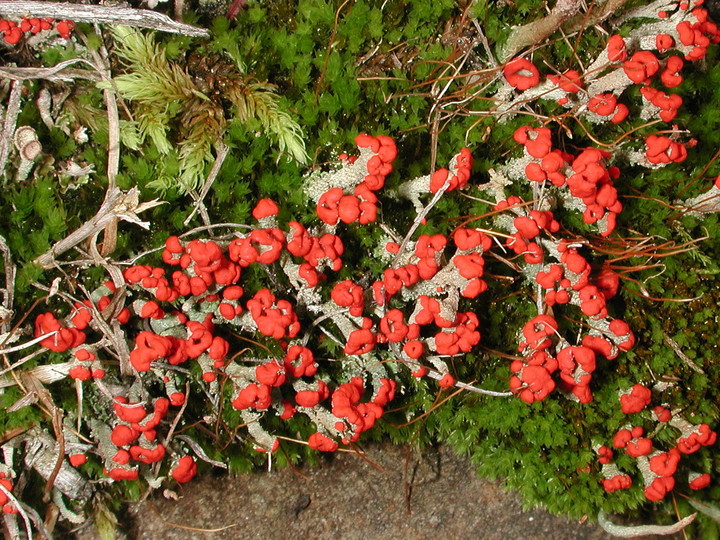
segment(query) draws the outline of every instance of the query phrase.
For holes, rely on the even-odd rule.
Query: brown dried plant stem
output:
[[[174,17],[176,21],[182,22],[185,9],[185,0],[174,0]]]
[[[102,91],[106,107],[108,120],[108,156],[107,169],[108,189],[116,188],[116,179],[119,169],[120,147],[120,139],[119,116],[115,92],[112,88],[107,88]],[[117,219],[108,222],[105,226],[101,254],[106,256],[116,249],[117,237]],[[99,52],[94,50],[92,53],[96,68],[104,80],[112,82],[112,74],[110,69],[107,49],[102,45]],[[95,29],[100,34],[100,28]]]
[[[194,37],[209,37],[208,30],[175,21],[163,14],[151,10],[130,8],[56,2],[13,0],[0,0],[0,16],[8,18],[19,18],[31,14],[35,17],[49,17],[57,19],[68,19],[76,22],[105,23],[146,28],[161,31],[182,34]]]
[[[343,9],[351,0],[346,0],[336,9],[333,29],[328,44],[325,56],[323,67],[319,77],[318,78],[315,85],[315,90],[314,95],[316,103],[321,91],[323,82],[327,69],[332,48],[335,44],[335,40],[339,21],[340,14]]]

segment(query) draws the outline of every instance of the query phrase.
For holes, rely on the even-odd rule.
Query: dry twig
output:
[[[506,61],[512,57],[518,52],[526,47],[540,43],[560,28],[563,23],[578,12],[582,4],[574,0],[559,0],[547,16],[524,25],[513,29],[505,45],[498,54],[498,58],[502,62]]]
[[[73,64],[83,63],[91,65],[87,60],[80,58],[74,58],[59,63],[52,67],[43,68],[29,67],[12,67],[4,66],[0,67],[0,76],[15,81],[21,81],[33,79],[44,79],[54,81],[71,81],[74,79],[84,79],[98,81],[102,79],[99,74],[89,70],[70,68]]]
[[[28,540],[33,540],[32,528],[27,514],[24,506],[13,494],[10,490],[8,490],[5,486],[0,484],[0,490],[11,503],[16,507],[24,522],[26,528]]]
[[[20,376],[28,391],[34,394],[47,409],[47,413],[50,417],[58,446],[58,454],[52,470],[46,480],[43,495],[44,502],[49,502],[52,489],[62,466],[65,454],[65,439],[63,431],[63,410],[56,406],[49,392],[38,379],[33,376],[31,372],[22,372]]]
[[[108,160],[107,167],[108,189],[113,189],[116,185],[116,179],[119,169],[120,147],[120,137],[119,116],[115,92],[112,86],[103,90],[103,95],[108,117]],[[103,44],[99,50],[92,53],[96,68],[104,80],[112,83],[112,77],[107,50]],[[105,226],[101,254],[105,257],[115,249],[117,240],[117,219],[109,221]],[[100,35],[100,29],[96,27],[96,32]]]
[[[665,526],[661,525],[650,525],[628,526],[618,525],[610,521],[602,510],[598,513],[598,524],[607,532],[612,535],[624,538],[635,538],[650,535],[672,535],[683,530],[688,525],[697,517],[697,512],[686,517],[674,524]]]
[[[16,127],[17,120],[20,110],[20,103],[22,91],[22,82],[16,80],[12,82],[11,90],[5,115],[4,121],[0,135],[0,176],[4,175],[4,171],[7,160],[9,154],[10,146]]]
[[[684,363],[694,371],[701,374],[705,374],[704,370],[700,367],[687,356],[681,349],[678,343],[670,337],[670,336],[663,332],[664,340],[673,350]]]
[[[96,215],[67,237],[59,241],[45,253],[36,258],[34,262],[44,269],[52,268],[55,263],[55,258],[102,231],[109,222],[118,219],[134,223],[144,228],[149,228],[149,223],[141,221],[137,214],[163,203],[156,199],[148,202],[139,203],[139,189],[135,187],[126,192],[115,187],[108,190],[101,206]]]
[[[581,30],[582,28],[589,27],[602,23],[611,16],[619,12],[628,0],[606,0],[594,3],[586,14],[577,14],[569,19],[564,26],[564,30],[568,33],[573,33]]]
[[[8,333],[11,326],[11,316],[13,312],[14,300],[14,293],[16,269],[9,247],[4,237],[0,235],[0,250],[3,256],[3,266],[5,277],[5,287],[0,290],[3,294],[2,304],[0,306],[0,335]]]
[[[696,509],[715,520],[715,521],[720,523],[720,510],[716,506],[687,497],[687,502]]]
[[[190,214],[183,223],[187,226],[197,212],[200,212],[205,225],[211,225],[208,213],[203,201],[216,178],[229,151],[229,147],[221,142],[217,150],[217,155],[215,161],[206,181],[198,195],[193,189],[191,194],[195,200],[195,206]]]
[[[57,2],[14,0],[0,0],[0,17],[19,18],[30,14],[39,18],[49,17],[57,19],[66,19],[78,22],[119,24],[127,26],[139,27],[197,37],[209,37],[208,30],[175,21],[163,14],[151,10],[131,8]]]

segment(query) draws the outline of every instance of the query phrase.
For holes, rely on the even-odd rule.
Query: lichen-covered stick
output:
[[[36,17],[50,17],[58,19],[67,19],[77,22],[119,24],[187,35],[194,37],[206,37],[210,34],[207,30],[175,21],[163,14],[149,10],[121,7],[114,7],[93,5],[20,0],[18,1],[0,0],[0,16],[7,17],[22,17],[31,12]]]

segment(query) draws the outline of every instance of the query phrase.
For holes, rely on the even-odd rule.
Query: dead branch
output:
[[[116,178],[119,170],[120,142],[119,114],[115,94],[115,90],[111,87],[103,90],[104,100],[106,106],[108,121],[108,162],[107,167],[108,189],[116,187]],[[112,220],[105,226],[101,254],[105,257],[115,249],[117,240],[117,220]],[[107,49],[102,45],[99,52],[93,51],[93,58],[99,71],[102,75],[103,79],[112,83],[112,77]],[[96,27],[96,31],[100,34],[100,29]]]
[[[616,13],[623,7],[627,0],[606,0],[597,2],[585,13],[578,13],[581,3],[574,0],[559,0],[547,16],[519,27],[514,28],[509,38],[498,54],[500,61],[505,62],[524,48],[540,43],[554,33],[562,28],[568,35],[579,31],[586,27],[590,27],[601,23]]]
[[[43,502],[50,502],[50,495],[57,477],[63,464],[65,452],[65,439],[63,431],[63,415],[64,411],[56,406],[49,392],[40,381],[33,376],[31,372],[21,372],[20,376],[24,384],[40,401],[47,408],[47,413],[50,417],[55,435],[58,448],[58,453],[49,475],[47,476],[43,494]]]
[[[163,203],[156,200],[139,203],[139,189],[135,187],[125,193],[116,187],[107,190],[104,200],[97,214],[75,231],[52,246],[50,250],[36,258],[34,262],[44,269],[52,268],[55,263],[55,258],[102,231],[112,220],[119,219],[134,223],[144,228],[149,228],[149,223],[141,221],[137,214]]]
[[[163,14],[151,10],[122,7],[116,7],[58,2],[15,0],[0,0],[0,16],[12,18],[19,18],[30,14],[40,18],[49,17],[57,19],[66,19],[78,22],[117,24],[145,28],[197,37],[209,37],[208,30],[175,21]]]
[[[115,92],[114,88],[106,88],[104,91],[104,100],[106,107],[108,119],[109,142],[108,145],[108,161],[107,172],[109,189],[116,187],[116,178],[119,168],[120,135],[119,120],[119,116]],[[93,58],[96,68],[104,80],[112,83],[112,74],[110,68],[110,62],[108,52],[103,43],[99,51],[93,51]],[[100,33],[100,30],[96,28],[96,32]]]
[[[465,390],[483,395],[487,395],[497,397],[509,397],[513,395],[513,392],[508,391],[506,392],[502,392],[487,390],[465,383],[456,380],[454,386],[462,390]],[[443,378],[444,374],[430,369],[427,374],[430,378],[438,381]]]
[[[604,1],[595,3],[586,14],[577,14],[570,18],[564,26],[564,30],[569,33],[573,33],[579,31],[584,27],[590,27],[602,23],[611,16],[614,15],[623,7],[627,0],[606,0]]]
[[[20,103],[23,84],[19,81],[13,81],[6,111],[4,121],[0,135],[0,176],[4,175],[4,171],[8,156],[13,135],[15,131],[17,120],[20,110]]]
[[[184,0],[174,0],[174,17],[176,21],[182,21],[185,9],[185,4]]]
[[[2,304],[0,307],[0,335],[7,333],[10,329],[14,303],[14,295],[16,267],[12,259],[12,255],[4,237],[0,235],[0,251],[3,255],[3,265],[5,276],[5,288],[0,290],[3,294]]]
[[[720,510],[717,506],[711,505],[705,502],[698,501],[691,498],[687,498],[687,502],[696,509],[715,520],[715,521],[720,523]]]
[[[681,349],[678,343],[674,340],[667,334],[663,331],[664,340],[666,344],[670,346],[681,360],[690,368],[694,371],[701,374],[705,374],[704,370],[700,367],[687,356]]]
[[[210,220],[205,206],[203,201],[216,178],[229,151],[229,147],[221,142],[217,151],[217,156],[209,175],[199,194],[192,190],[191,194],[195,200],[195,206],[193,210],[183,223],[187,226],[196,213],[200,211],[203,221],[205,225],[210,225]]]
[[[516,54],[520,50],[531,45],[540,43],[560,28],[563,23],[579,11],[581,3],[574,0],[559,0],[547,16],[524,25],[513,29],[506,43],[498,53],[498,57],[501,62],[505,62]]]
[[[27,468],[35,469],[46,481],[54,471],[59,453],[58,441],[53,439],[49,434],[42,430],[35,428],[26,433],[16,444],[25,444],[24,464]],[[80,476],[79,472],[72,467],[68,462],[62,459],[59,472],[53,480],[53,486],[66,496],[74,500],[87,500],[92,493],[92,486]]]
[[[79,58],[75,58],[59,63],[52,67],[43,68],[27,67],[12,67],[4,66],[0,67],[0,76],[15,81],[20,81],[34,79],[45,79],[55,81],[71,81],[75,79],[85,79],[97,81],[101,80],[100,75],[92,71],[72,68],[68,67],[78,63],[85,63],[89,64],[85,59]]]
[[[675,9],[678,5],[672,0],[655,0],[655,1],[637,6],[631,9],[619,16],[613,18],[611,24],[614,28],[618,28],[623,23],[634,18],[643,17],[654,17],[659,11]],[[606,0],[607,4],[617,3],[619,0]],[[626,2],[622,1],[617,7],[621,6]],[[614,14],[612,12],[607,14],[607,17]]]
[[[628,526],[618,525],[610,521],[602,510],[598,513],[598,524],[607,532],[612,535],[624,538],[635,538],[648,535],[671,535],[681,531],[697,517],[697,512],[686,517],[674,524],[665,526],[659,525],[650,525]]]
[[[11,491],[7,489],[4,485],[0,485],[0,491],[4,494],[6,498],[12,502],[17,509],[23,519],[28,535],[28,539],[32,540],[32,530],[28,516],[25,510],[25,506],[15,497]]]

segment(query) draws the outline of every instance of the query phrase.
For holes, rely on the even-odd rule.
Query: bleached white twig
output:
[[[9,333],[11,325],[10,318],[13,312],[14,300],[14,294],[16,270],[9,247],[4,237],[0,234],[0,252],[2,252],[3,258],[5,278],[5,287],[0,289],[3,295],[2,303],[0,306],[0,315],[8,318],[0,324],[0,335]],[[3,345],[6,343],[8,338],[5,338],[0,344]]]
[[[20,110],[20,103],[22,91],[22,82],[16,80],[12,83],[3,125],[0,135],[0,177],[4,174],[5,167],[9,153],[12,136],[15,131],[17,120]]]
[[[0,0],[0,16],[12,18],[18,18],[30,14],[39,18],[49,17],[57,19],[67,19],[78,22],[120,24],[197,37],[205,37],[210,36],[208,30],[175,21],[163,14],[151,10],[122,7],[117,7],[59,2],[31,1],[20,0]]]
[[[667,345],[669,345],[683,362],[694,371],[698,373],[705,374],[704,370],[689,358],[681,349],[677,342],[668,335],[663,332],[664,339]]]
[[[0,490],[13,504],[17,509],[24,521],[28,536],[28,540],[32,540],[33,536],[32,531],[32,527],[28,516],[21,504],[17,499],[12,493],[12,492],[0,483]]]
[[[45,269],[52,268],[56,257],[102,231],[109,222],[116,219],[120,219],[134,223],[145,228],[149,228],[149,223],[140,220],[137,214],[163,203],[156,200],[139,203],[139,188],[133,188],[126,193],[116,187],[108,189],[105,199],[96,215],[71,234],[58,242],[47,252],[35,259],[35,263]]]
[[[7,354],[21,350],[22,350],[58,333],[58,330],[45,334],[44,334],[35,338],[28,342],[6,349],[0,350],[0,354]]]
[[[508,397],[514,394],[511,392],[500,392],[487,390],[470,385],[469,384],[457,381],[454,386],[475,393],[497,397]],[[432,370],[428,370],[427,376],[434,379],[440,381],[443,377],[445,375]]]
[[[40,79],[68,81],[78,78],[93,80],[101,80],[100,75],[94,71],[77,69],[67,69],[71,66],[80,63],[86,64],[94,67],[91,63],[82,58],[74,58],[59,63],[51,67],[14,67],[4,66],[0,67],[0,76],[16,81],[20,81],[34,79]]]
[[[694,513],[671,525],[664,526],[662,525],[650,525],[628,526],[618,525],[610,521],[602,510],[598,513],[598,524],[607,532],[612,535],[624,538],[635,538],[648,535],[671,535],[681,531],[688,525],[693,522],[698,513]]]
[[[168,446],[168,444],[172,439],[175,430],[180,420],[181,419],[189,401],[190,395],[190,382],[187,380],[185,388],[185,400],[182,405],[178,413],[175,417],[169,429],[164,442],[165,446]]]
[[[415,231],[419,227],[430,211],[440,199],[450,185],[450,175],[441,187],[434,195],[427,205],[419,212],[410,228],[406,234],[390,267],[395,269],[400,262],[404,253],[406,245],[410,240]]]
[[[0,371],[0,376],[1,376],[15,369],[28,362],[28,361],[45,352],[45,349],[39,349],[24,357],[16,362],[10,366]],[[0,388],[2,388],[16,384],[14,380],[11,381],[4,378],[0,377]]]
[[[192,211],[184,221],[184,225],[187,226],[197,212],[200,211],[205,225],[210,225],[210,220],[203,202],[209,190],[216,178],[229,151],[229,147],[221,142],[217,150],[217,156],[209,174],[199,194],[196,194],[194,190],[190,192],[196,203]]]
[[[720,523],[720,509],[717,507],[704,502],[698,501],[688,497],[687,502],[696,509],[710,517],[717,522]]]
[[[208,463],[215,466],[220,468],[227,469],[227,465],[225,463],[215,460],[211,459],[204,451],[200,445],[195,441],[189,437],[185,435],[176,435],[176,439],[182,440],[184,442],[188,444],[193,451],[199,458]]]

